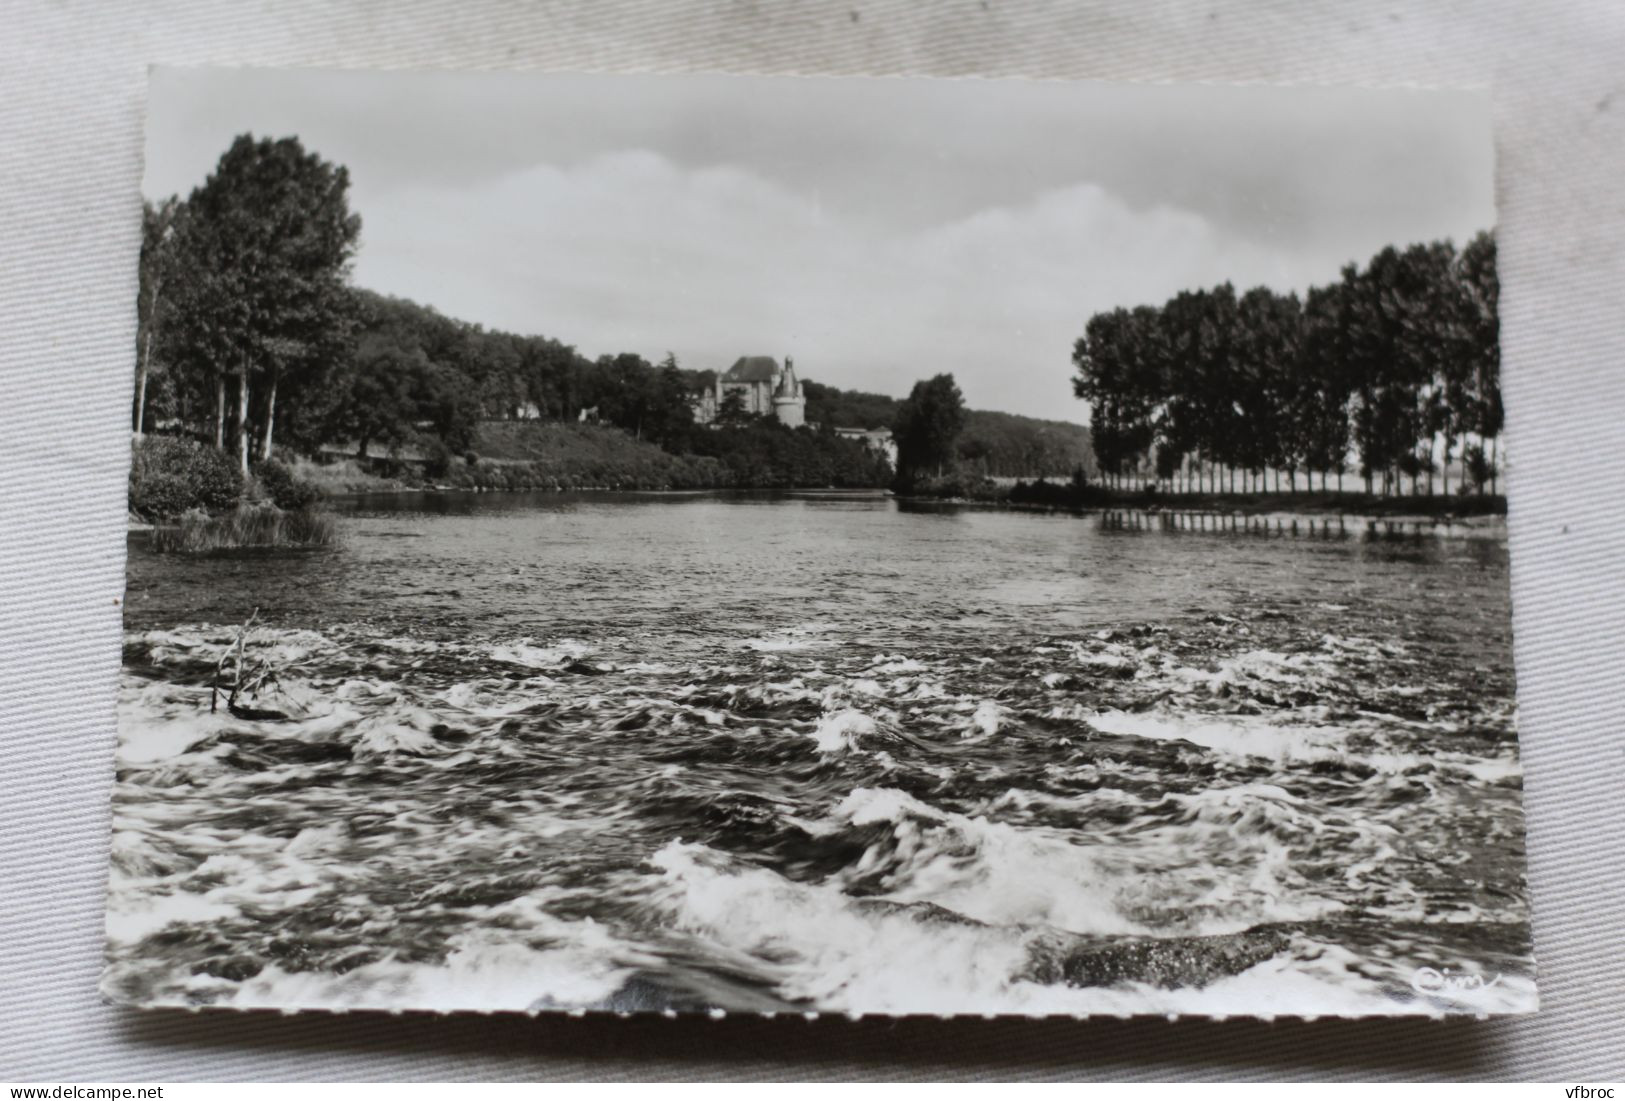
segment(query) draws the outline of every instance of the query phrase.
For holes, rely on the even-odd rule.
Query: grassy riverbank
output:
[[[693,489],[880,488],[891,479],[891,469],[882,457],[859,442],[765,421],[723,429],[696,428],[680,449],[670,449],[611,425],[530,420],[481,422],[468,449],[460,454],[405,448],[396,456],[365,459],[328,454],[327,461],[296,460],[294,471],[330,495],[433,489],[470,490],[685,490]]]
[[[684,489],[717,487],[729,483],[728,471],[714,458],[689,454],[675,454],[612,426],[534,421],[486,421],[479,426],[472,452],[448,467],[440,484],[456,488],[503,489]]]
[[[709,488],[730,484],[728,473],[716,459],[691,455],[675,455],[611,426],[517,421],[482,423],[469,450],[460,455],[442,455],[428,459],[379,457],[365,460],[347,456],[323,462],[301,457],[293,463],[294,472],[329,496],[431,490],[554,490],[587,489],[647,490]]]
[[[128,489],[129,530],[149,532],[153,547],[164,553],[197,553],[245,547],[311,547],[331,545],[337,538],[336,523],[321,505],[322,488],[302,479],[285,464],[271,459],[254,465],[246,477],[223,450],[183,437],[146,437],[134,442]]]
[[[185,514],[175,523],[154,526],[152,530],[153,548],[163,553],[198,553],[249,547],[310,547],[329,546],[337,540],[337,526],[332,514],[322,509],[308,508],[285,510],[269,503],[249,504],[245,503],[232,512],[217,516],[196,512]]]

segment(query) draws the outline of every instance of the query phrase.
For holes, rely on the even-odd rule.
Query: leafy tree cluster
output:
[[[802,384],[806,404],[806,418],[809,422],[847,428],[861,428],[871,430],[891,427],[895,419],[899,400],[887,395],[841,389],[805,379]]]
[[[678,438],[691,423],[687,378],[670,360],[658,367],[629,354],[590,361],[558,340],[493,331],[444,317],[425,307],[351,288],[347,277],[362,223],[348,207],[348,171],[306,151],[296,138],[262,139],[246,134],[235,139],[206,181],[186,198],[146,204],[141,260],[133,428],[139,434],[160,426],[235,447],[244,474],[250,458],[269,458],[277,441],[310,449],[340,439],[389,448],[432,439],[445,448],[461,451],[479,419],[530,416],[573,421],[583,409],[598,408],[603,419],[656,442]]]
[[[897,459],[899,486],[907,486],[920,479],[929,477],[942,478],[945,469],[951,469],[957,457],[957,445],[967,417],[963,396],[951,374],[940,374],[914,384],[909,397],[900,404],[892,429],[898,455]]]
[[[1342,475],[1353,453],[1369,493],[1377,483],[1384,494],[1409,491],[1433,493],[1438,471],[1449,494],[1449,463],[1459,454],[1474,488],[1495,488],[1498,442],[1504,418],[1500,397],[1495,243],[1488,233],[1477,235],[1459,254],[1448,241],[1382,250],[1362,268],[1348,264],[1337,283],[1311,289],[1303,299],[1259,287],[1238,296],[1231,285],[1181,293],[1161,306],[1118,309],[1092,316],[1073,353],[1075,394],[1090,403],[1093,448],[1101,470],[1118,485],[1150,463],[1156,480],[1175,490],[1234,489],[1238,471],[1245,487],[1267,488],[1267,473],[1296,490],[1298,475]]]
[[[692,394],[714,379],[713,373],[683,370],[670,352],[657,365],[632,352],[587,359],[568,346],[546,337],[522,336],[450,319],[416,303],[359,291],[363,321],[352,365],[340,373],[341,393],[330,422],[332,438],[357,441],[362,454],[375,443],[388,450],[410,443],[455,456],[475,450],[481,423],[534,418],[575,422],[585,409],[598,421],[672,453],[720,459],[723,470],[711,484],[747,486],[885,485],[890,468],[858,443],[788,429],[774,421],[747,414],[734,393],[719,412],[717,428],[694,424]],[[616,476],[605,477],[604,484],[660,484],[649,476]]]
[[[354,327],[353,300],[347,285],[349,266],[360,233],[360,219],[348,209],[348,171],[305,151],[296,139],[257,139],[245,134],[234,141],[211,174],[184,202],[174,199],[146,207],[142,251],[134,428],[140,434],[151,420],[164,419],[186,425],[224,450],[229,432],[235,445],[240,473],[247,476],[251,453],[270,457],[280,421],[295,432],[318,419],[307,403],[325,392],[333,365],[345,359]]]
[[[695,455],[715,457],[727,472],[727,485],[744,488],[842,487],[853,488],[885,486],[892,478],[892,468],[885,456],[859,441],[837,437],[828,427],[788,429],[770,419],[757,417],[740,424],[694,432],[690,448]]]
[[[546,338],[517,336],[464,323],[409,301],[355,290],[360,327],[352,356],[339,365],[331,394],[331,404],[321,425],[321,442],[352,441],[361,456],[393,452],[409,444],[433,445],[458,454],[470,448],[478,422],[491,416],[512,417],[525,411],[524,404],[537,398],[557,400],[557,381],[561,375],[568,386],[577,357],[573,349]]]
[[[984,476],[1025,478],[1062,475],[1081,467],[1092,474],[1094,462],[1089,429],[1077,424],[1039,419],[992,411],[969,410],[957,447],[958,463],[970,472]]]
[[[957,440],[955,461],[970,474],[992,477],[1027,477],[1066,474],[1081,465],[1092,473],[1095,467],[1088,428],[1074,423],[1044,420],[1002,412],[966,409],[964,426]],[[802,384],[807,397],[808,422],[869,429],[892,428],[903,401],[890,396],[847,390],[808,381]]]
[[[458,455],[470,449],[477,425],[484,421],[534,419],[575,422],[585,409],[598,421],[622,428],[635,437],[682,451],[692,429],[692,373],[681,370],[670,354],[658,366],[631,352],[589,360],[569,345],[549,337],[511,333],[453,319],[408,300],[356,290],[360,326],[352,356],[340,366],[334,380],[331,405],[321,427],[323,440],[353,441],[363,456],[376,444],[388,452],[408,444],[428,445]]]
[[[836,438],[832,426],[891,426],[906,402],[806,382],[810,420],[823,430],[794,431],[748,414],[736,399],[723,405],[716,428],[694,424],[692,395],[716,376],[682,369],[670,353],[657,364],[631,352],[589,359],[558,339],[491,329],[449,318],[423,305],[354,288],[348,282],[362,221],[350,208],[348,171],[309,152],[295,138],[267,139],[245,134],[235,139],[206,181],[188,196],[147,204],[144,219],[132,425],[136,433],[182,434],[232,452],[240,478],[248,485],[251,459],[266,477],[277,444],[308,453],[339,444],[364,456],[427,455],[431,476],[443,478],[458,461],[473,466],[480,424],[509,420],[595,421],[674,454],[714,458],[680,475],[740,485],[882,485],[891,479],[889,464],[859,443]],[[1031,473],[1073,465],[1062,449],[1034,436],[1025,420],[972,413],[960,442],[982,473]],[[952,447],[936,460],[952,463],[957,457]]]
[[[243,481],[236,467],[224,451],[193,439],[155,436],[144,440],[132,452],[129,503],[132,512],[146,521],[171,521],[192,510],[201,509],[207,512],[223,512],[235,507],[241,495]]]

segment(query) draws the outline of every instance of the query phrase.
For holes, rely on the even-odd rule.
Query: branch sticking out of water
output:
[[[240,705],[238,701],[240,694],[255,698],[266,685],[279,685],[277,670],[263,657],[257,667],[245,673],[245,658],[248,633],[259,615],[257,606],[239,630],[235,644],[223,651],[217,664],[214,680],[211,686],[211,714],[217,710],[219,692],[227,658],[233,658],[234,671],[232,684],[227,700],[227,709],[234,717],[251,721],[283,721],[289,717],[283,712]]]

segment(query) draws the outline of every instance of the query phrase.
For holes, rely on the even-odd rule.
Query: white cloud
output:
[[[1069,388],[1069,348],[1091,312],[1104,307],[1160,301],[1180,289],[1223,281],[1303,288],[1388,245],[1473,233],[1494,221],[1487,96],[1467,93],[972,80],[905,80],[192,69],[156,71],[151,85],[145,193],[155,198],[196,185],[236,133],[298,134],[310,149],[350,168],[365,233],[357,281],[489,325],[556,336],[589,352],[674,350],[691,366],[723,366],[742,353],[795,354],[812,378],[901,394],[917,377],[949,369],[979,406],[1081,418]]]
[[[1049,191],[1027,205],[986,209],[966,218],[918,230],[883,232],[737,166],[686,169],[653,152],[623,150],[565,169],[541,165],[469,188],[407,187],[367,199],[358,283],[433,304],[447,314],[572,342],[589,355],[628,350],[655,357],[670,349],[689,367],[724,367],[742,353],[793,354],[809,377],[844,387],[903,393],[915,379],[940,371],[953,372],[975,406],[1081,420],[1068,384],[1070,347],[1091,312],[1114,305],[1161,300],[1181,288],[1223,281],[1292,285],[1331,273],[1297,271],[1285,258],[1222,234],[1197,214],[1166,208],[1137,211],[1096,185]]]

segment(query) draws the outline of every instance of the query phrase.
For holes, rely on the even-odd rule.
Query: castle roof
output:
[[[774,394],[774,398],[800,398],[800,386],[795,376],[793,366],[787,361],[785,369]]]
[[[779,373],[779,367],[776,360],[769,356],[745,356],[736,361],[722,377],[724,383],[734,383],[772,382]]]

